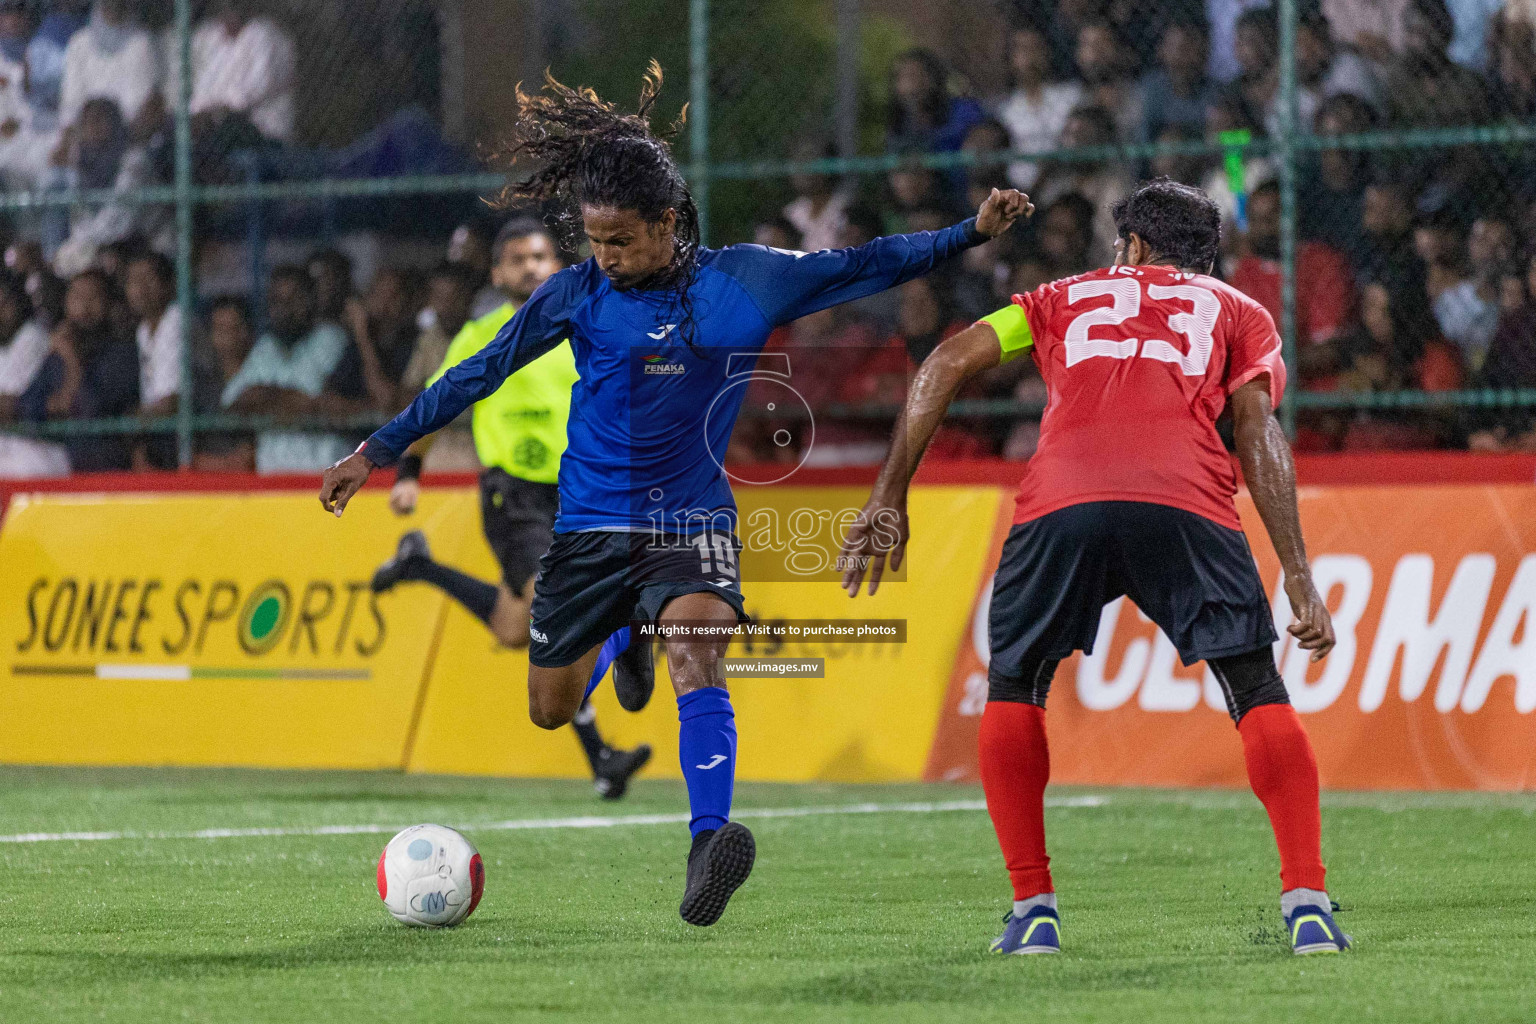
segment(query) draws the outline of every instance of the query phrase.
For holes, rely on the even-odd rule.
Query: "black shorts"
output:
[[[991,679],[1019,680],[1030,667],[1069,656],[1076,649],[1092,654],[1103,606],[1126,595],[1170,638],[1184,664],[1256,650],[1276,641],[1272,613],[1244,534],[1184,510],[1152,503],[1107,501],[1073,505],[1012,528],[1004,546],[992,593],[989,621]]]
[[[733,534],[710,530],[685,536],[644,533],[591,531],[558,534],[540,562],[531,612],[529,662],[542,668],[570,665],[617,630],[635,620],[656,620],[668,602],[687,593],[712,592],[735,608],[738,621],[748,621],[739,584],[739,541]]]
[[[558,485],[532,482],[514,476],[498,468],[483,470],[480,479],[482,522],[485,537],[501,568],[502,578],[513,593],[522,598],[525,585],[538,569],[539,561],[552,542],[554,524],[558,510]]]

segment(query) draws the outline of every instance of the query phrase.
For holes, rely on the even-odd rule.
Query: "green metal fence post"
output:
[[[836,0],[836,35],[833,120],[837,157],[848,159],[857,156],[859,145],[859,102],[861,38],[861,23],[860,0]],[[856,187],[856,181],[849,177],[846,182],[850,188]]]
[[[709,0],[690,0],[690,99],[689,106],[691,161],[690,175],[692,179],[690,186],[698,211],[699,226],[702,242],[707,245],[709,238],[709,200],[710,196],[709,133]]]
[[[1298,13],[1296,0],[1279,0],[1277,7],[1279,22],[1279,70],[1280,74],[1279,151],[1281,290],[1282,312],[1280,328],[1289,384],[1282,398],[1281,421],[1288,435],[1295,436],[1296,396],[1300,384],[1297,377],[1296,298],[1296,132],[1296,87],[1295,42]]]
[[[193,359],[192,344],[194,316],[193,255],[193,197],[191,119],[189,110],[191,93],[191,0],[175,0],[176,41],[180,66],[175,116],[175,173],[177,242],[176,265],[177,300],[181,323],[181,368],[177,418],[178,462],[183,469],[191,467],[193,451]]]

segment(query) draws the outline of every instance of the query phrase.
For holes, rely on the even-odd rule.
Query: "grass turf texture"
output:
[[[599,804],[584,784],[338,773],[0,768],[0,833],[463,823],[487,861],[487,897],[467,925],[438,933],[403,928],[389,918],[374,890],[374,865],[385,834],[0,843],[0,1018],[9,1021],[694,1021],[1180,1021],[1529,1021],[1536,1012],[1535,796],[1336,794],[1324,799],[1325,852],[1342,925],[1357,936],[1358,949],[1341,957],[1292,958],[1277,914],[1277,858],[1262,810],[1248,793],[1109,790],[1101,806],[1047,810],[1067,951],[1058,957],[998,958],[984,952],[1009,904],[1002,866],[985,812],[894,813],[750,820],[760,848],[756,871],[715,928],[693,930],[678,920],[687,830],[679,824],[475,833],[472,824],[506,819],[677,812],[686,806],[681,784],[641,782],[620,806]],[[979,799],[976,789],[947,786],[747,786],[739,787],[737,807]]]

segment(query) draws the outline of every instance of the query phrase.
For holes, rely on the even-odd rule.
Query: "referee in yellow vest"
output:
[[[480,480],[483,532],[501,567],[502,581],[496,586],[433,560],[421,530],[405,533],[394,558],[379,568],[372,580],[373,591],[384,592],[405,581],[421,581],[438,587],[482,621],[502,645],[521,649],[529,644],[530,609],[539,560],[551,544],[558,505],[557,479],[561,455],[565,449],[572,387],[579,377],[568,341],[519,370],[498,391],[472,408],[472,434],[482,470]],[[552,235],[538,220],[518,217],[502,227],[493,246],[492,284],[509,298],[500,308],[465,325],[448,347],[443,363],[426,386],[489,343],[540,284],[563,267]],[[590,705],[583,705],[572,723],[591,766],[596,791],[608,800],[622,797],[631,778],[652,755],[648,744],[626,752],[611,748],[600,737]],[[401,460],[390,506],[401,516],[414,512],[420,492],[419,476],[427,442],[420,442]],[[649,657],[639,667],[649,677]]]

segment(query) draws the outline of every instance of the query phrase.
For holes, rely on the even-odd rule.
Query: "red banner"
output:
[[[1336,789],[1536,789],[1536,490],[1528,486],[1377,487],[1316,487],[1302,491],[1301,510],[1316,582],[1333,612],[1338,645],[1326,660],[1313,666],[1283,631],[1291,618],[1273,551],[1246,496],[1238,505],[1276,611],[1278,664],[1317,751],[1324,785]],[[1061,783],[1153,785],[1245,785],[1239,745],[1218,688],[1203,664],[1182,667],[1170,642],[1124,598],[1105,607],[1093,657],[1075,656],[1058,668],[1048,706],[1053,780]],[[928,778],[976,780],[976,728],[985,699],[987,580],[977,601],[968,642],[960,647],[928,766]]]

